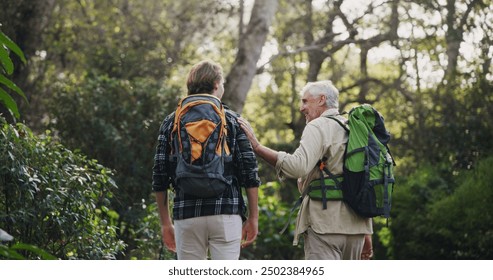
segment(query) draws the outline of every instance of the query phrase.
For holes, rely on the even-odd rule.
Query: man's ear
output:
[[[214,87],[213,88],[215,92],[219,87],[219,85],[220,81],[216,81],[215,83],[214,81]]]
[[[323,106],[326,104],[326,99],[327,99],[326,95],[324,95],[322,94],[320,99],[318,103],[318,105]]]

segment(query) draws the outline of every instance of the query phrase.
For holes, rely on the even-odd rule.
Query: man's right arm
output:
[[[158,142],[154,159],[153,174],[153,180],[152,187],[154,191],[158,208],[158,213],[160,218],[162,237],[164,243],[167,248],[172,251],[176,251],[174,229],[170,215],[168,194],[168,190],[170,183],[169,169],[170,143],[169,137],[173,122],[173,114],[166,117],[161,126],[158,138]]]
[[[152,185],[153,191],[158,192],[167,190],[170,184],[170,173],[175,171],[170,170],[170,152],[171,148],[170,143],[170,139],[171,131],[173,127],[174,114],[169,114],[162,123],[160,129],[158,137],[157,142],[156,150],[154,158],[154,164],[152,173],[153,179]]]

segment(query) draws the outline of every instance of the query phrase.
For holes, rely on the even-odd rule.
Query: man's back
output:
[[[222,66],[206,59],[194,65],[189,72],[187,79],[188,97],[183,100],[196,100],[200,94],[212,100],[204,107],[198,107],[180,103],[178,110],[165,118],[160,130],[153,171],[153,188],[156,192],[156,199],[162,226],[163,241],[167,248],[176,250],[178,259],[206,259],[209,251],[212,259],[239,259],[240,246],[252,244],[258,232],[258,187],[260,183],[257,172],[257,163],[250,144],[231,113],[224,113],[223,105],[219,102],[224,93],[224,82]],[[169,213],[168,191],[171,187],[174,192],[173,215]],[[196,191],[197,187],[213,188],[220,187],[213,195],[201,195],[205,191]],[[248,201],[248,219],[246,215],[246,208],[241,189],[245,188]],[[200,118],[187,118],[188,110]],[[186,185],[195,191],[186,190]],[[245,242],[241,243],[242,236],[245,236]],[[223,159],[230,156],[230,162]],[[220,116],[216,121],[214,115]]]

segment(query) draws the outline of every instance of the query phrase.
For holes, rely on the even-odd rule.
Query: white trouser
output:
[[[178,260],[203,260],[207,259],[208,249],[212,260],[239,260],[242,229],[242,218],[238,215],[214,215],[212,216],[206,216],[174,221],[176,248],[177,256]]]

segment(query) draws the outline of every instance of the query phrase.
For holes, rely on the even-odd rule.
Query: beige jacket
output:
[[[319,118],[313,120],[307,124],[301,137],[300,145],[293,154],[288,154],[284,152],[279,152],[276,167],[276,171],[279,178],[299,178],[299,182],[298,186],[300,193],[305,189],[312,180],[319,178],[320,174],[316,164],[325,154],[328,158],[327,167],[334,175],[342,174],[343,161],[343,157],[348,136],[344,129],[335,121],[324,116],[338,115],[337,109],[329,109],[323,113]],[[327,201],[327,209],[323,210],[321,201],[310,200],[307,195],[303,201],[299,210],[296,225],[295,235],[293,245],[297,245],[299,240],[299,235],[303,233],[310,227],[317,233],[322,234],[369,234],[373,233],[371,218],[363,218],[359,216],[342,201]],[[338,116],[343,122],[347,122],[343,117]]]

